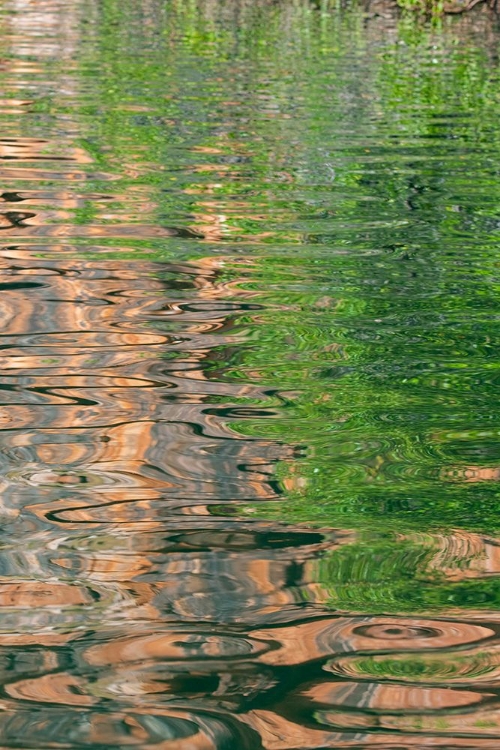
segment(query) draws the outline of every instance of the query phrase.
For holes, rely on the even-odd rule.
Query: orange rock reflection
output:
[[[280,484],[276,466],[294,461],[294,446],[264,437],[244,435],[234,424],[276,415],[275,403],[256,367],[244,382],[226,366],[247,344],[239,319],[259,321],[258,294],[247,283],[256,260],[249,254],[221,250],[235,240],[259,244],[271,238],[268,202],[225,191],[228,184],[246,185],[253,154],[245,134],[250,124],[237,117],[244,98],[224,101],[223,121],[210,145],[192,144],[181,191],[191,210],[179,223],[159,220],[156,187],[136,179],[156,169],[132,143],[124,163],[112,155],[98,168],[70,105],[79,96],[78,57],[86,13],[101,19],[109,4],[35,0],[9,0],[4,19],[7,54],[0,64],[3,86],[0,113],[6,128],[0,139],[0,278],[1,492],[0,607],[1,747],[138,747],[144,750],[318,750],[322,748],[497,748],[500,733],[498,616],[485,614],[404,617],[332,612],[318,572],[321,557],[357,540],[352,531],[316,529],[258,520],[240,510],[251,504],[281,500],[282,485],[291,492],[306,489],[297,465]],[[499,540],[475,534],[405,535],[425,548],[427,569],[454,581],[496,575],[500,572]],[[206,248],[205,257],[188,261],[189,252],[179,249],[176,260],[151,261],[147,253],[171,240]],[[142,0],[134,7],[144,38],[154,42],[160,5],[154,0]],[[472,466],[450,470],[447,480],[469,482],[497,481],[498,469]],[[278,144],[268,160],[273,180],[292,183]],[[255,99],[271,118],[285,118],[271,92],[261,91]],[[65,103],[60,112],[42,111],[55,90]],[[124,101],[124,112],[148,115],[148,106]],[[253,3],[233,4],[228,12],[250,12]],[[272,219],[289,217],[287,206],[276,205]],[[206,0],[207,23],[221,4]],[[317,306],[332,306],[332,298],[326,293]],[[280,240],[298,240],[293,230]]]

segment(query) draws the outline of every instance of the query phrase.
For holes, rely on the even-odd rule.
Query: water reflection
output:
[[[490,138],[469,144],[496,108],[493,31],[477,47],[475,26],[412,39],[391,13],[368,17],[358,8],[340,14],[299,2],[292,4],[202,2],[11,0],[2,9],[0,189],[0,487],[0,608],[1,747],[31,748],[126,747],[192,750],[317,750],[321,748],[497,748],[499,732],[498,548],[495,490],[498,474],[492,392],[496,335],[490,317],[496,270],[496,204],[490,195],[495,147]],[[465,94],[439,109],[449,75]],[[478,72],[477,56],[484,53],[493,67],[490,79]],[[454,42],[463,33],[468,46],[464,65]],[[435,61],[450,53],[443,80]]]

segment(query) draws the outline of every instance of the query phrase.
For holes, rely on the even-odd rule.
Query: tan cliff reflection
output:
[[[437,620],[370,617],[326,617],[321,606],[327,597],[317,580],[317,559],[326,551],[354,540],[351,534],[294,529],[232,517],[228,512],[235,502],[278,499],[273,476],[273,463],[290,458],[290,449],[270,441],[250,440],[234,432],[223,411],[214,413],[212,397],[222,395],[225,405],[249,395],[265,403],[266,393],[258,387],[211,379],[208,364],[214,346],[237,346],[239,333],[230,323],[245,295],[219,281],[220,259],[206,259],[200,264],[137,264],[133,273],[114,261],[69,260],[63,246],[59,260],[29,258],[29,274],[12,267],[12,256],[21,252],[10,246],[3,251],[0,310],[4,348],[1,360],[4,387],[2,410],[4,513],[12,528],[1,573],[0,596],[3,615],[0,649],[34,648],[38,658],[27,677],[19,666],[5,677],[6,714],[31,701],[88,711],[86,730],[95,742],[121,743],[118,724],[129,721],[142,748],[152,736],[147,716],[188,736],[184,747],[218,748],[227,732],[242,747],[279,749],[353,746],[373,741],[373,727],[360,718],[367,707],[377,717],[380,745],[389,740],[382,731],[403,731],[408,747],[419,743],[409,713],[428,723],[428,732],[437,731],[434,714],[466,716],[473,706],[476,720],[496,727],[498,712],[488,684],[475,691],[459,685],[451,692],[444,685],[392,687],[349,671],[338,680],[338,657],[365,653],[445,652],[459,648],[474,654],[486,642],[496,669],[493,630],[481,625]],[[295,703],[317,717],[315,726],[304,726],[275,697],[265,710],[252,704],[275,690],[275,670],[301,670],[288,684]],[[58,649],[65,647],[80,666],[76,672],[66,671]],[[116,725],[100,711],[103,700],[116,704]],[[491,740],[470,723],[477,747],[491,747]],[[183,281],[183,293],[159,279],[162,273]],[[99,626],[101,644],[89,642],[87,633]],[[314,680],[307,671],[312,664],[321,668]],[[445,739],[436,737],[429,746],[446,747]],[[18,533],[24,534],[23,546],[15,544]]]
[[[77,74],[82,45],[123,11],[120,1],[7,0],[4,15],[7,56],[0,63],[3,85],[0,112],[5,129],[0,140],[0,524],[0,748],[126,748],[178,750],[318,750],[322,748],[497,748],[500,733],[498,616],[481,610],[409,617],[339,612],[328,609],[332,589],[340,582],[320,580],[320,560],[359,540],[351,530],[300,527],[256,519],[247,506],[283,499],[282,491],[308,490],[298,460],[283,481],[277,467],[295,462],[296,446],[256,434],[255,421],[274,418],[278,408],[257,368],[244,381],[228,367],[251,341],[243,329],[258,324],[258,299],[245,287],[258,261],[240,246],[270,239],[266,226],[295,217],[286,204],[230,191],[231,184],[244,184],[252,158],[252,110],[261,107],[276,122],[288,117],[267,85],[252,99],[245,84],[225,108],[211,148],[189,142],[180,193],[189,199],[190,215],[159,225],[156,180],[140,184],[135,178],[155,171],[124,137],[126,157],[111,155],[97,168],[85,139],[94,127],[78,109],[79,96],[89,106],[93,68]],[[426,568],[453,581],[498,575],[497,540],[477,534],[451,533],[401,536],[422,546]],[[139,0],[132,4],[143,54],[154,55],[160,16],[175,6],[190,12],[191,4]],[[285,168],[288,145],[284,140],[270,148],[268,185],[277,180],[293,186],[293,177]],[[230,18],[250,17],[257,4],[244,1],[222,7]],[[132,102],[122,103],[130,114],[151,112],[135,89]],[[175,260],[148,260],[150,247],[172,259],[171,237],[179,240]],[[496,478],[487,470],[470,466],[466,480]],[[205,4],[207,23],[224,4],[211,0]],[[252,72],[243,66],[235,72],[251,84]],[[234,250],[222,255],[231,240],[243,240]],[[111,67],[114,49],[102,52]],[[297,240],[294,229],[279,238]]]
[[[81,534],[89,526],[133,527],[142,533],[104,536],[105,546],[75,550],[60,548],[41,556],[20,550],[19,562],[13,560],[4,575],[26,574],[78,578],[101,591],[111,587],[117,617],[134,617],[138,611],[119,605],[140,590],[142,616],[153,619],[168,605],[176,618],[217,618],[224,610],[230,619],[239,617],[243,603],[260,619],[296,602],[299,595],[313,602],[317,595],[311,560],[330,544],[320,541],[299,550],[244,550],[253,538],[245,535],[246,524],[210,516],[211,505],[277,499],[272,466],[291,457],[291,449],[270,441],[243,439],[218,411],[207,407],[213,397],[223,396],[227,405],[235,398],[267,399],[261,387],[210,379],[205,364],[214,347],[239,343],[230,323],[243,295],[218,282],[220,260],[205,258],[201,264],[136,264],[133,273],[115,262],[30,260],[31,273],[11,268],[12,246],[5,250],[0,305],[4,350],[0,360],[4,389],[0,417],[3,434],[3,513],[13,523],[23,524],[25,516]],[[166,528],[186,536],[185,546],[163,555],[154,552],[155,546],[161,547]],[[159,271],[181,279],[186,290],[180,297],[153,276]],[[15,592],[21,608],[33,593],[21,585]],[[294,585],[286,587],[290,568],[304,566]],[[45,612],[40,611],[39,624],[48,622]],[[234,540],[240,532],[242,550]],[[212,549],[219,537],[221,550]]]
[[[65,274],[56,273],[56,262],[30,261],[37,274],[27,274],[5,267],[0,307],[3,324],[2,383],[7,386],[2,403],[4,512],[14,531],[26,529],[26,543],[14,552],[13,540],[1,574],[2,627],[0,649],[36,652],[39,661],[27,670],[22,660],[4,677],[6,721],[0,735],[31,737],[41,721],[23,708],[34,701],[46,705],[43,728],[98,744],[124,745],[123,725],[138,747],[219,748],[225,746],[286,750],[325,747],[392,747],[395,731],[407,747],[436,747],[449,748],[451,736],[466,730],[477,748],[492,748],[500,722],[492,685],[449,688],[447,674],[435,685],[386,685],[377,674],[326,671],[340,653],[388,651],[396,624],[380,618],[359,618],[336,637],[321,607],[326,597],[316,579],[316,559],[326,550],[351,540],[349,534],[331,535],[307,531],[287,545],[285,529],[233,520],[228,510],[237,502],[279,499],[273,477],[274,462],[291,458],[291,449],[269,441],[245,439],[233,431],[222,411],[214,413],[212,398],[222,396],[226,405],[247,396],[266,403],[263,389],[212,380],[207,365],[214,347],[238,345],[225,309],[211,303],[227,297],[226,286],[216,297],[216,265],[169,265],[169,273],[191,280],[190,290],[184,297],[155,278],[162,269],[146,263],[132,273],[113,262],[65,262]],[[487,652],[493,654],[494,629],[424,619],[403,622],[411,637],[392,642],[396,651],[459,648],[475,657],[474,644],[488,641]],[[54,708],[85,713],[85,719],[62,728]],[[368,626],[380,629],[376,645],[353,630]],[[290,688],[286,706],[273,694],[279,678]],[[216,642],[219,622],[236,643]],[[102,645],[85,643],[97,629]],[[469,742],[453,740],[455,747],[471,748]],[[68,650],[77,668],[65,666]],[[445,632],[442,637],[427,635],[434,628]],[[303,711],[291,716],[288,703]],[[447,661],[464,659],[454,651]],[[266,709],[257,704],[269,695]]]

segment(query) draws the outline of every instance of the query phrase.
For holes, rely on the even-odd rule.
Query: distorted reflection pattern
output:
[[[447,59],[449,77],[461,70],[454,33],[467,39],[466,69],[499,42],[492,32],[477,41],[478,26],[457,26],[438,40],[420,27],[415,38],[388,12],[367,16],[361,8],[335,12],[325,3],[178,2],[174,0],[7,0],[0,12],[0,179],[0,612],[1,748],[139,748],[143,750],[318,750],[322,748],[497,748],[500,735],[499,548],[492,496],[500,476],[493,438],[494,331],[480,326],[497,269],[487,251],[498,240],[496,212],[475,211],[491,185],[492,157],[476,147],[478,179],[467,204],[461,160],[469,158],[467,117],[478,127],[483,113],[468,101],[476,78],[451,113],[437,111],[446,90],[433,61]],[[453,299],[479,264],[483,295],[457,323]],[[399,54],[403,78],[388,84],[386,59]],[[465,243],[481,243],[482,263],[456,255]],[[478,96],[495,109],[494,73]],[[406,134],[399,143],[390,129],[394,109]],[[443,163],[462,177],[443,188]],[[415,84],[414,63],[430,90],[427,96]],[[424,117],[434,118],[430,133],[418,131]],[[438,361],[435,346],[443,346],[449,369]],[[471,351],[478,370],[463,363]]]

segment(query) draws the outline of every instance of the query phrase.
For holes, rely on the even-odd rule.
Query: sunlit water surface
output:
[[[500,119],[499,38],[488,16],[451,21],[434,30],[397,18],[385,8],[329,10],[298,1],[279,4],[217,0],[6,0],[0,12],[0,333],[0,518],[0,747],[171,750],[316,750],[330,748],[499,748],[500,734],[500,529],[499,373]]]

